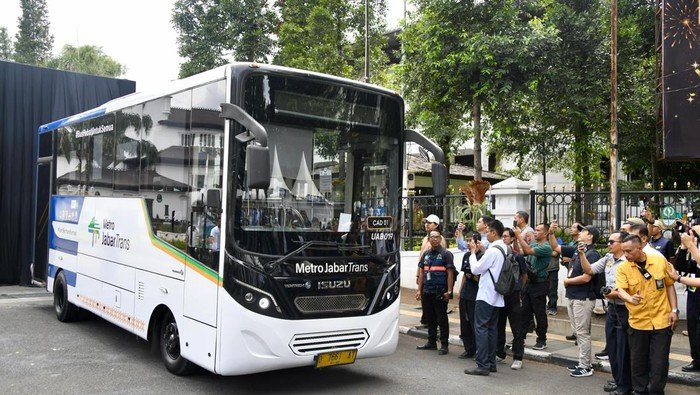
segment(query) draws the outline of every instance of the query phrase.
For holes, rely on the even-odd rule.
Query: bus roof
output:
[[[182,79],[172,81],[161,88],[148,93],[136,92],[111,100],[100,106],[71,116],[42,125],[38,129],[39,134],[52,131],[62,127],[99,117],[105,114],[165,96],[177,93],[190,88],[202,85],[225,78],[228,70],[235,68],[252,68],[262,70],[278,71],[292,76],[307,77],[312,77],[365,88],[389,95],[397,96],[396,92],[375,85],[335,76],[280,66],[254,63],[239,62],[229,64]]]

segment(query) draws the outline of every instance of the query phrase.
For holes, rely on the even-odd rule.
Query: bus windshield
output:
[[[386,256],[397,251],[397,234],[400,206],[403,145],[402,141],[403,109],[399,98],[337,84],[307,80],[295,77],[255,74],[244,83],[244,108],[267,129],[271,172],[269,189],[248,190],[245,186],[244,148],[233,149],[230,157],[231,167],[235,174],[235,208],[229,246],[233,249],[268,257],[267,262],[335,256]]]

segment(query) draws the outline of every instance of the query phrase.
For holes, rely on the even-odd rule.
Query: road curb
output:
[[[560,366],[568,366],[578,363],[578,359],[556,353],[552,353],[544,351],[535,350],[525,347],[524,358],[528,360],[533,360],[538,362],[549,363]],[[688,373],[683,372],[669,371],[668,382],[673,383],[691,386],[700,386],[700,374]],[[399,332],[416,338],[427,339],[427,330],[414,327],[404,326],[399,326]],[[603,362],[595,361],[593,365],[594,370],[602,371],[607,373],[611,373],[609,362]],[[462,347],[462,341],[457,335],[450,335],[448,342],[452,345]],[[507,353],[511,354],[510,349]]]

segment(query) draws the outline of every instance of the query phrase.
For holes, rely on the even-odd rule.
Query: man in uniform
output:
[[[416,300],[421,300],[422,309],[428,328],[428,340],[426,344],[416,348],[422,350],[437,350],[437,329],[439,325],[441,347],[439,351],[440,356],[448,353],[449,325],[447,315],[447,305],[453,290],[455,268],[452,254],[441,245],[442,236],[438,230],[434,230],[429,233],[430,249],[422,254],[418,267],[419,272],[418,285],[418,290],[416,294]]]
[[[631,361],[632,388],[637,393],[662,394],[668,377],[670,345],[674,327],[678,319],[677,297],[673,278],[666,272],[670,265],[661,254],[650,254],[643,251],[641,238],[635,235],[629,235],[623,241],[622,248],[627,260],[619,266],[616,275],[616,285],[620,298],[625,301],[629,314],[629,341]]]

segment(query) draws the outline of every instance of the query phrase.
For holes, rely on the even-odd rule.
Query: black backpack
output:
[[[519,267],[512,252],[506,253],[503,249],[497,246],[493,246],[496,248],[503,254],[504,260],[501,271],[499,275],[498,281],[495,281],[489,268],[489,274],[494,284],[495,291],[502,295],[508,295],[514,292],[516,280],[519,272]]]

